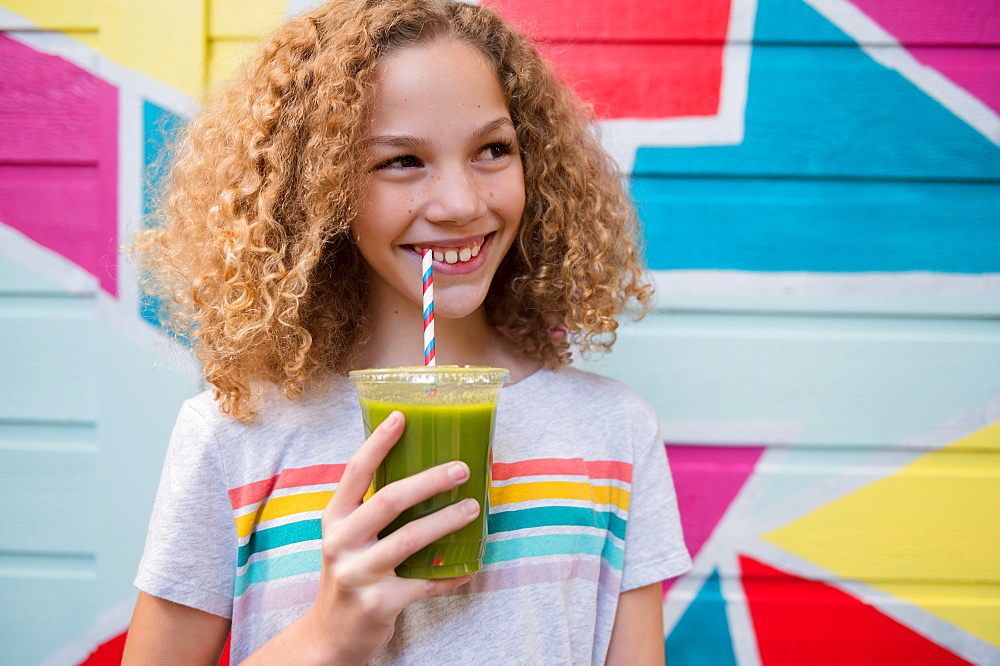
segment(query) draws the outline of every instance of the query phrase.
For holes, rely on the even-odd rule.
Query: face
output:
[[[353,227],[360,251],[367,263],[376,308],[421,308],[421,249],[430,248],[434,254],[435,316],[460,319],[480,309],[499,265],[515,237],[525,204],[524,177],[515,132],[497,77],[477,50],[453,41],[440,39],[393,52],[379,64],[372,128],[368,143],[370,181]]]

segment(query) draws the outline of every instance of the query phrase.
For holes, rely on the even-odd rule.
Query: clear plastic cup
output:
[[[352,371],[350,377],[358,392],[366,438],[395,409],[405,414],[404,432],[376,471],[374,485],[376,491],[388,484],[439,464],[461,459],[470,467],[470,479],[456,488],[434,496],[405,511],[378,535],[382,538],[409,522],[469,497],[476,499],[481,507],[480,514],[472,523],[418,551],[395,569],[398,576],[413,578],[449,578],[479,571],[486,535],[486,521],[489,505],[491,451],[496,409],[501,387],[511,379],[507,369],[475,366],[415,366]]]

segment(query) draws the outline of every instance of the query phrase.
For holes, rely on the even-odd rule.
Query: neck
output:
[[[476,365],[509,368],[513,382],[519,381],[537,370],[537,364],[520,357],[512,350],[510,344],[487,320],[483,306],[463,318],[435,317],[436,364],[441,365]],[[373,307],[371,335],[358,357],[357,368],[378,367],[423,366],[423,340],[422,311],[405,301]]]

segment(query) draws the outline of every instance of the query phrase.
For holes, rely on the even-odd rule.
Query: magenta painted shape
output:
[[[995,48],[1000,45],[1000,11],[995,0],[923,0],[917,3],[900,2],[896,0],[851,0],[856,6],[904,45],[919,62],[936,70],[978,98],[995,111],[1000,113],[1000,68]]]
[[[757,462],[764,451],[765,447],[721,446],[668,444],[666,448],[676,492],[686,544],[693,559],[697,555],[755,468]],[[672,584],[672,580],[664,583],[664,595]]]
[[[44,54],[0,34],[0,62],[4,63],[0,84],[0,221],[66,258],[97,277],[103,290],[117,294],[118,201],[117,196],[118,150],[118,95],[115,87],[59,57]]]

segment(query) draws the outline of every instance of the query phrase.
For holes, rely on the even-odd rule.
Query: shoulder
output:
[[[658,428],[658,419],[653,409],[640,394],[623,382],[572,367],[565,367],[554,370],[543,369],[503,391],[498,415],[507,425],[521,431],[530,430],[533,440],[540,433],[554,433],[581,443],[613,442],[618,447],[625,441],[631,441],[633,447],[641,447],[655,440]]]
[[[595,414],[600,412],[619,414],[632,419],[655,420],[655,411],[640,394],[624,382],[605,376],[582,370],[571,365],[554,370],[540,370],[535,385],[530,387],[535,392],[538,399],[557,402],[566,405],[572,405],[579,409],[592,410]]]

